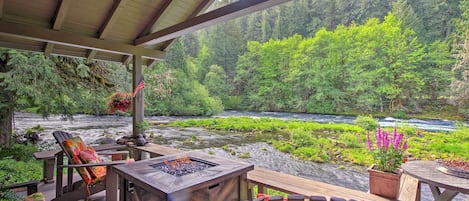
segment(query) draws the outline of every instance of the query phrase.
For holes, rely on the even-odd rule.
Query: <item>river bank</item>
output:
[[[187,150],[195,149],[216,155],[257,164],[256,165],[291,174],[332,184],[363,191],[367,191],[368,187],[368,178],[365,168],[350,167],[326,163],[317,163],[301,160],[289,154],[281,152],[276,149],[270,144],[263,142],[258,142],[254,139],[250,141],[243,137],[243,133],[220,131],[213,131],[200,128],[178,128],[163,126],[151,126],[147,132],[149,134],[153,134],[156,140],[155,143],[161,144]],[[15,113],[15,127],[18,133],[38,125],[45,129],[39,134],[43,140],[39,143],[43,149],[56,149],[58,148],[51,134],[54,130],[67,130],[75,135],[79,135],[88,143],[93,143],[108,138],[115,139],[131,133],[131,117],[113,116],[104,116],[76,115],[73,121],[66,120],[59,116],[52,116],[45,120],[39,115],[28,113]],[[151,121],[170,121],[188,119],[187,117],[146,117]],[[424,191],[423,200],[428,200],[431,195],[427,187],[424,184]],[[469,198],[460,194],[455,200],[462,201]],[[240,158],[239,155],[243,153],[250,153],[249,158]],[[225,150],[225,145],[236,153],[232,156],[232,151]]]

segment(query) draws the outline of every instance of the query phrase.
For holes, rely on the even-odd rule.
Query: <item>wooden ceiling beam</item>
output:
[[[113,25],[115,25],[120,15],[123,11],[128,1],[129,0],[117,0],[117,2],[115,2],[113,7],[106,18],[106,19],[103,25],[98,32],[98,37],[99,39],[103,39],[107,37],[111,30]],[[95,50],[89,50],[87,54],[87,60],[88,62],[92,61],[95,56],[98,52]]]
[[[11,42],[7,42],[3,39],[4,35],[0,35],[0,47],[15,49],[29,51],[40,52],[44,49],[42,45],[33,46],[28,44],[23,44]],[[57,55],[69,57],[79,57],[83,58],[85,55],[85,53],[81,51],[68,50],[62,49],[55,49],[54,53],[52,54]],[[101,55],[99,55],[94,59],[99,60],[108,61],[121,62],[121,61],[120,57],[112,57]]]
[[[215,10],[206,13],[195,17],[178,24],[169,27],[164,29],[145,36],[138,38],[133,42],[137,45],[152,45],[173,39],[181,36],[210,26],[218,23],[223,22],[255,12],[264,9],[290,1],[288,0],[240,0],[233,3]]]
[[[124,55],[121,60],[121,62],[125,65],[130,64],[132,57],[131,55]]]
[[[160,60],[164,60],[166,56],[165,52],[127,44],[110,41],[79,35],[48,29],[41,27],[23,24],[8,22],[4,21],[0,21],[0,35],[4,35],[37,41],[46,42],[79,48],[96,50],[106,52],[124,55],[140,55],[146,58]]]
[[[60,30],[64,21],[65,17],[67,14],[69,8],[72,1],[70,0],[61,0],[54,19],[53,21],[52,29],[56,30]],[[44,49],[44,53],[46,57],[50,56],[54,47],[54,44],[50,43],[46,43],[46,45]]]
[[[150,67],[154,65],[159,61],[156,60],[147,60],[146,65],[148,67]]]
[[[171,4],[172,0],[167,0],[163,2],[159,8],[158,7],[154,13],[154,15],[151,19],[149,23],[147,23],[143,30],[139,33],[138,37],[141,37],[150,33],[153,26],[158,20],[164,12],[169,6]]]
[[[186,20],[194,17],[198,15],[202,12],[206,10],[215,0],[203,0],[193,11]],[[166,51],[168,47],[170,47],[172,43],[173,43],[175,39],[171,39],[171,40],[165,42],[160,48],[160,50],[165,51]]]

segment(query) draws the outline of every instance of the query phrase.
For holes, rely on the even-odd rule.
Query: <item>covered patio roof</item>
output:
[[[240,0],[212,11],[206,11],[215,0],[42,0],[38,1],[24,0],[0,0],[0,47],[43,52],[47,55],[51,54],[76,57],[83,57],[89,60],[99,60],[123,62],[129,62],[132,55],[140,56],[149,64],[156,60],[163,60],[166,56],[165,52],[175,38],[212,25],[221,22],[229,20],[288,1],[289,0]]]
[[[142,67],[166,58],[166,51],[175,38],[215,24],[239,17],[289,1],[290,0],[239,0],[214,10],[207,11],[213,2],[218,0],[34,0],[0,0],[0,47],[42,52],[47,56],[52,54],[66,56],[87,58],[88,61],[99,60],[127,63],[132,62],[132,76],[134,89],[143,78]],[[144,120],[144,98],[143,93],[138,93],[133,99],[133,135],[137,137],[139,130],[136,126]]]

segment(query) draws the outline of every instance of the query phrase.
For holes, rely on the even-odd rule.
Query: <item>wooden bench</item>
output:
[[[51,150],[49,151],[37,152],[33,154],[34,158],[38,160],[42,160],[43,162],[43,177],[42,181],[45,183],[53,183],[54,181],[54,168],[56,161],[56,154],[60,152],[62,150]],[[112,144],[102,144],[104,145],[100,145],[92,146],[97,152],[110,149],[121,150],[125,149],[128,147],[126,145]]]
[[[37,180],[34,180],[32,181],[21,183],[5,186],[3,186],[3,187],[11,190],[19,188],[27,188],[27,195],[30,195],[37,192],[38,190],[38,184],[41,182]],[[2,187],[1,185],[0,187]]]
[[[249,193],[251,196],[248,200],[252,200],[252,188],[257,184],[259,193],[264,193],[266,188],[269,188],[291,194],[299,194],[307,196],[314,195],[323,196],[329,199],[332,197],[340,197],[348,200],[351,199],[362,201],[384,201],[388,199],[364,192],[333,185],[299,177],[262,168],[256,167],[251,171],[247,175]]]

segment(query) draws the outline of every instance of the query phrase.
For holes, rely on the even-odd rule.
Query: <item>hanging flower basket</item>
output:
[[[116,92],[107,98],[107,109],[108,113],[113,114],[117,111],[127,112],[131,108],[132,96],[130,93],[122,92]]]

